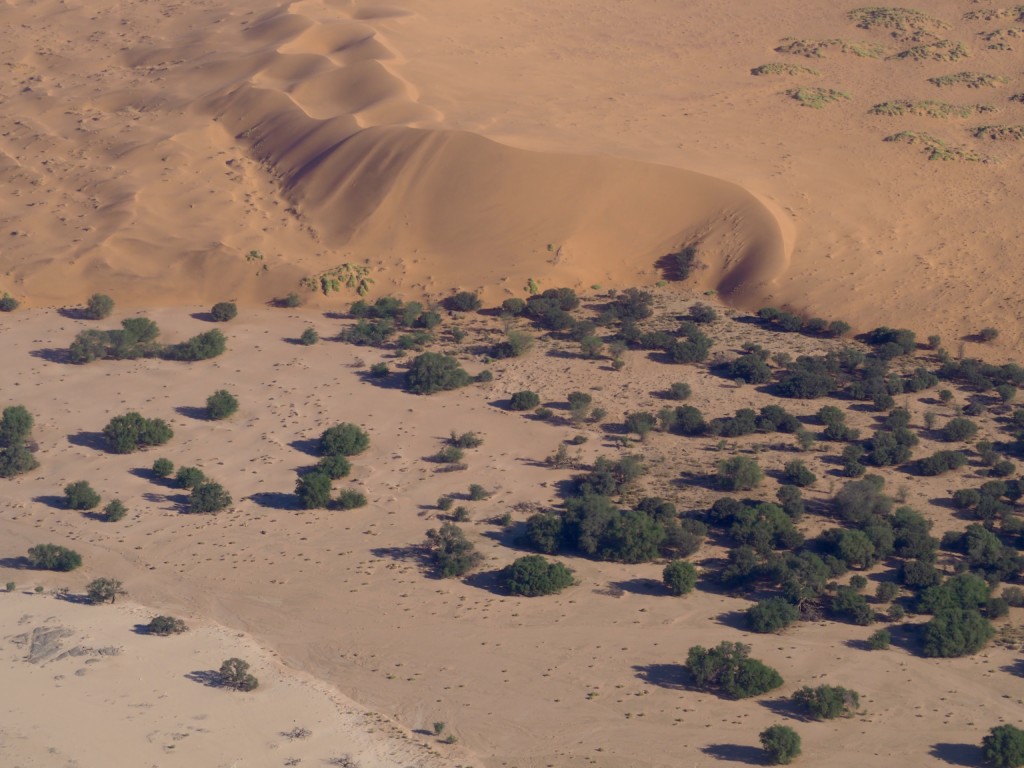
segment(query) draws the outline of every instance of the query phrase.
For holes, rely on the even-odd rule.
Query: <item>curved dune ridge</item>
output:
[[[179,303],[230,296],[259,302],[296,288],[300,278],[351,261],[370,263],[378,289],[439,296],[455,287],[481,288],[495,300],[534,277],[546,285],[635,284],[659,279],[656,260],[684,245],[697,244],[705,267],[697,281],[739,302],[758,294],[787,267],[787,249],[777,217],[742,188],[705,175],[608,157],[541,153],[510,148],[470,133],[443,129],[444,116],[418,103],[415,89],[395,73],[404,64],[373,24],[401,19],[402,9],[303,0],[259,12],[221,9],[215,20],[169,28],[167,36],[117,52],[120,62],[96,73],[104,85],[89,101],[108,140],[93,147],[92,168],[73,169],[82,177],[109,176],[102,200],[91,199],[87,234],[62,245],[55,231],[52,252],[42,259],[29,242],[0,252],[5,287],[37,304],[78,299],[98,289],[129,302]],[[41,127],[36,135],[60,136],[71,156],[81,136]],[[116,134],[126,119],[147,125],[126,139]],[[44,220],[29,218],[12,226],[33,236]],[[247,262],[244,255],[255,248],[266,255],[261,264]]]

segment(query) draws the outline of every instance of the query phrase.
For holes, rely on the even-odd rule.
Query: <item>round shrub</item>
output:
[[[168,636],[174,634],[179,634],[185,632],[188,628],[183,620],[169,616],[156,616],[145,627],[146,633],[161,636]]]
[[[326,456],[353,456],[361,453],[367,449],[370,442],[368,434],[357,425],[350,423],[342,423],[329,428],[322,433],[319,444],[320,452]]]
[[[698,574],[693,564],[683,560],[674,560],[665,566],[662,576],[663,583],[672,595],[680,596],[690,593],[695,587]]]
[[[0,296],[0,312],[13,312],[20,306],[20,302],[16,299],[5,292],[1,298]]]
[[[239,407],[239,403],[236,397],[226,390],[221,389],[208,397],[206,402],[208,418],[212,420],[222,420],[227,418],[236,413]]]
[[[756,461],[746,457],[736,456],[718,463],[717,485],[723,491],[737,491],[750,490],[760,484],[764,477],[763,473]]]
[[[871,634],[867,640],[868,646],[871,650],[885,650],[889,648],[891,643],[891,633],[886,629],[879,629]]]
[[[795,605],[780,597],[773,597],[758,602],[746,611],[746,619],[748,627],[754,632],[763,633],[774,633],[779,632],[795,622],[799,617],[799,610]]]
[[[759,736],[761,743],[769,764],[778,765],[790,764],[794,759],[801,754],[801,740],[799,734],[790,727],[781,725],[773,725],[761,732]]]
[[[560,563],[548,561],[540,555],[528,555],[518,559],[501,571],[501,575],[508,590],[514,595],[531,597],[554,594],[573,584],[574,580],[572,571]]]
[[[351,464],[345,456],[339,454],[335,455],[326,456],[319,460],[314,469],[314,472],[324,474],[333,480],[339,479],[347,476],[351,470]]]
[[[517,298],[510,298],[505,300],[504,300],[501,306],[504,313],[514,316],[519,316],[526,310],[526,303],[523,299]]]
[[[469,384],[472,378],[461,366],[456,358],[438,353],[426,352],[413,359],[406,373],[404,386],[407,391],[417,394],[428,394],[460,388]]]
[[[233,502],[232,497],[222,486],[214,482],[205,482],[192,489],[189,501],[189,512],[194,513],[214,513],[229,507]]]
[[[302,345],[310,346],[318,343],[320,339],[319,335],[315,329],[311,327],[307,327],[300,336],[299,340]]]
[[[112,298],[106,295],[97,293],[92,295],[88,300],[85,308],[82,313],[86,318],[96,320],[105,319],[112,313],[114,306],[114,302]]]
[[[202,471],[195,467],[186,466],[179,468],[175,475],[175,479],[179,487],[186,489],[193,489],[197,487],[207,479]]]
[[[536,392],[526,390],[514,393],[511,397],[509,409],[515,411],[527,411],[536,408],[540,403],[540,399]]]
[[[354,489],[342,489],[332,506],[336,509],[345,510],[354,509],[366,506],[367,502],[366,496],[361,492]]]
[[[675,382],[670,385],[667,395],[668,399],[680,401],[688,399],[692,393],[692,389],[687,383],[681,382]]]
[[[28,549],[27,559],[32,568],[65,572],[73,570],[82,564],[82,559],[79,553],[62,546],[50,544],[41,544]]]
[[[237,316],[237,306],[232,302],[217,302],[211,309],[211,314],[214,320],[218,322],[227,322],[233,319]]]
[[[119,454],[127,454],[146,447],[165,444],[173,437],[173,431],[167,423],[161,419],[148,419],[133,411],[113,418],[102,430],[111,452]]]
[[[121,520],[126,516],[127,512],[126,508],[123,503],[118,499],[114,499],[105,506],[103,512],[103,518],[105,522],[116,522]]]
[[[478,296],[475,292],[465,291],[461,291],[448,298],[445,302],[446,307],[451,311],[467,312],[479,310],[482,305]]]
[[[258,681],[256,677],[249,673],[250,665],[246,662],[238,658],[232,658],[224,661],[219,669],[219,679],[222,686],[241,691],[252,691],[258,687]]]
[[[838,686],[822,685],[814,688],[805,686],[795,692],[792,696],[792,700],[795,706],[811,717],[818,720],[831,719],[842,716],[850,716],[855,713],[859,705],[859,692]]]
[[[798,460],[794,460],[787,463],[783,470],[783,482],[800,487],[806,487],[811,485],[816,482],[817,478],[807,467],[803,461]]]
[[[152,470],[155,475],[162,478],[165,478],[171,475],[174,470],[174,466],[173,462],[165,458],[160,458],[155,460],[152,466]]]
[[[986,764],[998,768],[1019,768],[1024,765],[1024,731],[1012,725],[1006,724],[991,729],[988,735],[984,737],[982,744],[983,756]]]
[[[319,509],[326,508],[330,503],[330,498],[332,487],[331,478],[323,472],[313,471],[297,479],[295,492],[304,509]]]
[[[68,509],[77,510],[89,510],[98,506],[101,500],[100,496],[91,486],[87,481],[78,481],[68,485],[64,488],[65,502]]]

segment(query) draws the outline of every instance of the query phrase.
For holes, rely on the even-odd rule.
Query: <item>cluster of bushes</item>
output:
[[[138,450],[167,443],[173,436],[173,431],[167,423],[161,419],[148,419],[133,411],[126,414],[112,418],[104,428],[102,432],[111,453],[126,454]]]
[[[31,568],[65,572],[73,570],[81,566],[82,560],[80,554],[68,548],[59,545],[49,544],[42,544],[31,547],[28,551],[27,560]]]
[[[807,335],[837,338],[846,335],[851,330],[851,326],[843,321],[838,320],[829,322],[821,318],[811,318],[806,321],[798,315],[771,307],[765,307],[758,311],[757,316],[763,321],[776,329],[787,332],[799,332]]]
[[[190,491],[187,512],[192,513],[215,513],[227,508],[233,504],[233,500],[229,492],[218,483],[209,480],[199,468],[192,466],[181,466],[175,471],[174,463],[165,458],[157,458],[152,466],[152,471],[157,477],[166,478],[174,474],[174,481],[178,487]]]
[[[432,394],[437,392],[457,389],[467,385],[473,380],[461,366],[456,358],[438,353],[427,352],[415,357],[406,372],[404,386],[406,390],[415,394]]]
[[[181,361],[195,361],[208,359],[219,356],[226,350],[226,339],[220,331],[215,329],[198,335],[178,344],[164,345],[156,342],[160,332],[157,324],[145,317],[123,319],[121,329],[104,331],[88,330],[80,332],[69,347],[69,358],[73,363],[84,364],[100,359],[135,359],[143,357],[161,357],[165,359]]]
[[[6,407],[0,419],[0,478],[10,478],[36,469],[39,465],[28,445],[34,423],[33,417],[27,409],[19,405]]]
[[[519,558],[501,571],[502,581],[511,594],[529,597],[555,594],[575,583],[572,570],[560,563],[549,561],[539,555],[528,555]]]
[[[435,311],[426,308],[418,302],[405,302],[391,296],[378,298],[372,305],[360,299],[350,306],[350,314],[357,319],[357,323],[345,329],[339,337],[342,341],[363,346],[384,346],[400,330],[408,331],[399,337],[397,344],[400,349],[421,348],[433,340],[431,331],[441,323],[441,316]]]
[[[370,445],[369,435],[355,424],[342,423],[326,429],[319,439],[318,450],[322,457],[312,469],[298,478],[295,491],[303,508],[308,509],[328,508],[346,510],[365,506],[367,502],[365,495],[352,488],[342,489],[336,498],[332,499],[333,481],[348,476],[352,468],[348,458],[364,452]]]
[[[736,700],[760,695],[780,687],[783,683],[782,677],[776,670],[749,656],[751,647],[741,643],[723,642],[709,650],[701,646],[692,646],[688,652],[686,666],[696,688],[718,692]]]
[[[444,578],[463,576],[479,565],[483,557],[466,537],[462,529],[453,523],[445,522],[440,529],[430,529],[427,533],[427,547],[439,575]]]

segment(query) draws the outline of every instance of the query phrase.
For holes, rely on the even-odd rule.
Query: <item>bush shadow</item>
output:
[[[642,578],[634,578],[620,581],[609,582],[609,588],[616,590],[620,590],[625,593],[650,596],[665,596],[670,594],[668,590],[663,583],[654,579]]]
[[[219,688],[223,687],[223,682],[220,673],[216,670],[198,670],[187,673],[183,676],[190,681],[196,682],[208,687],[215,688]]]
[[[299,499],[295,494],[278,492],[259,492],[246,497],[251,501],[258,506],[269,509],[285,511],[297,511],[302,509]]]
[[[803,722],[812,722],[813,718],[808,717],[788,699],[772,699],[758,702],[761,706],[770,711],[777,716],[791,719]]]
[[[68,435],[67,439],[68,443],[76,446],[89,448],[94,450],[107,452],[107,443],[102,432],[82,431],[72,435]]]
[[[211,312],[207,311],[203,312],[199,312],[191,313],[190,317],[197,320],[205,322],[217,322]]]
[[[65,501],[65,497],[52,495],[40,495],[32,498],[32,501],[38,503],[43,504],[52,508],[62,510],[67,509]]]
[[[469,586],[484,590],[498,596],[510,596],[511,594],[501,581],[500,570],[476,572],[463,578],[462,581]]]
[[[41,348],[29,351],[30,356],[38,358],[51,363],[70,365],[76,364],[71,360],[69,350],[65,348]]]
[[[298,451],[307,455],[320,458],[320,443],[319,438],[310,438],[308,439],[299,439],[289,442],[288,446]]]
[[[5,568],[17,570],[32,570],[30,562],[27,557],[21,556],[0,558],[0,568]]]
[[[684,664],[651,664],[649,665],[638,665],[632,666],[637,678],[646,683],[660,687],[675,690],[690,690],[689,679],[689,674]]]
[[[962,766],[973,768],[984,764],[982,748],[977,745],[973,744],[939,743],[932,746],[929,752],[931,756],[949,765]]]
[[[208,409],[204,407],[186,406],[179,406],[174,408],[175,412],[183,416],[197,420],[204,421],[210,420],[208,414]]]
[[[151,468],[141,467],[137,467],[129,470],[129,474],[146,480],[156,485],[171,488],[177,487],[173,477],[162,477],[156,474]]]
[[[742,763],[750,765],[762,765],[766,764],[764,751],[759,748],[745,745],[723,744],[715,744],[702,748],[702,752],[717,760],[729,762]]]

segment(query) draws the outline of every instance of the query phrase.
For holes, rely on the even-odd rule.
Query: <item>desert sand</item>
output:
[[[542,464],[576,429],[508,413],[500,403],[527,386],[554,403],[583,387],[618,421],[626,411],[661,406],[654,393],[684,379],[709,417],[774,402],[753,388],[734,388],[701,368],[666,366],[629,352],[625,376],[544,343],[527,357],[494,365],[494,383],[424,399],[366,381],[366,368],[391,354],[327,341],[309,349],[294,342],[308,325],[332,339],[352,292],[323,296],[299,283],[346,263],[369,267],[373,295],[436,300],[456,289],[479,290],[488,306],[524,293],[528,278],[589,293],[661,281],[660,257],[692,244],[702,265],[688,281],[659,289],[660,313],[670,318],[703,291],[736,308],[781,305],[867,329],[884,323],[942,335],[951,349],[985,325],[1001,331],[993,345],[966,343],[967,354],[1014,360],[1024,326],[1018,295],[1022,142],[974,137],[973,127],[1024,123],[1022,42],[991,49],[981,34],[1015,25],[1012,19],[963,19],[994,4],[932,0],[919,6],[950,26],[932,30],[968,46],[970,57],[953,61],[890,59],[915,44],[878,29],[859,29],[835,3],[534,2],[225,2],[5,0],[0,6],[0,190],[0,288],[24,303],[17,313],[0,315],[2,405],[23,404],[35,415],[38,470],[0,487],[0,578],[74,593],[98,575],[123,579],[134,603],[124,609],[73,605],[33,595],[0,595],[4,686],[39,694],[0,731],[24,765],[111,765],[100,721],[40,717],[40,712],[153,703],[122,731],[139,764],[170,765],[189,747],[194,765],[309,763],[348,753],[361,765],[588,766],[638,768],[756,761],[757,731],[781,719],[766,701],[729,702],[684,688],[677,669],[690,645],[742,639],[796,687],[823,682],[859,688],[865,709],[853,722],[799,724],[807,763],[829,767],[976,764],[981,736],[994,724],[1019,721],[1018,640],[961,660],[933,662],[898,648],[870,655],[859,647],[870,629],[812,622],[779,636],[749,635],[735,618],[750,602],[704,590],[677,601],[657,591],[661,564],[630,566],[568,558],[581,585],[541,601],[501,596],[489,574],[521,554],[495,518],[511,509],[516,523],[557,500],[557,485],[573,473]],[[225,356],[196,366],[157,360],[66,365],[62,351],[87,323],[60,311],[98,290],[114,297],[119,309],[102,327],[144,310],[173,342],[213,327],[202,316],[215,300],[239,301]],[[338,420],[364,424],[373,439],[351,476],[371,504],[345,513],[295,509],[295,471],[314,462],[310,441]],[[439,521],[435,500],[476,482],[497,493],[471,505],[470,536],[487,557],[481,575],[465,580],[434,580],[418,546]],[[700,486],[681,490],[679,473],[706,471],[720,457],[714,441],[655,435],[641,448],[653,468],[649,491],[676,494],[693,510],[715,498]],[[94,665],[26,666],[11,638],[52,618],[87,646],[124,649]],[[154,481],[147,468],[163,454],[180,464],[195,464],[232,491],[236,504],[216,517],[182,515],[183,492]],[[104,453],[98,432],[111,417],[132,409],[169,421],[177,434],[167,448],[123,457]],[[267,685],[249,697],[212,689],[183,676],[244,650]],[[943,529],[963,525],[933,501],[981,478],[974,469],[909,484],[907,500]],[[60,489],[79,478],[130,507],[126,520],[110,525],[61,507]],[[44,539],[80,550],[86,565],[69,575],[24,570],[14,558]],[[992,105],[997,111],[943,118],[868,114],[874,104],[901,99]],[[484,435],[465,472],[441,473],[427,460],[452,429]],[[885,46],[877,59],[827,47],[814,58],[775,52],[787,37]],[[180,614],[198,629],[175,639],[139,637],[130,627],[151,612]],[[960,151],[955,160],[930,160],[920,146],[882,140],[901,131],[928,132]],[[220,387],[237,393],[242,410],[225,423],[200,418],[204,398]],[[723,318],[715,335],[730,353],[763,331]],[[927,80],[963,70],[1003,77],[990,87],[936,86]],[[821,110],[801,106],[786,89],[823,86],[844,92]],[[580,461],[626,449],[594,427]],[[236,751],[220,753],[191,718],[202,711]],[[818,74],[753,76],[750,69],[770,62],[807,66]],[[479,347],[501,337],[496,321],[464,320]],[[314,724],[309,742],[283,739],[297,708]],[[299,311],[261,306],[294,290],[307,302]],[[415,733],[446,721],[458,745]],[[823,503],[841,484],[832,476],[807,494]],[[830,342],[799,338],[788,351],[818,353]],[[924,395],[906,399],[916,421],[932,406]],[[909,483],[898,470],[884,471],[892,489]],[[714,561],[722,549],[706,546],[696,560]],[[778,438],[743,438],[743,451]],[[805,417],[821,403],[792,404]],[[75,749],[88,732],[95,748]]]

